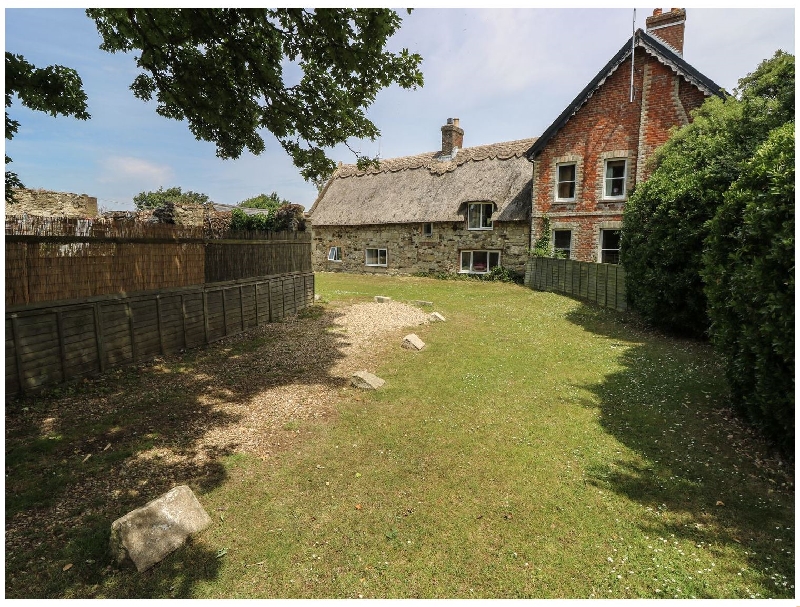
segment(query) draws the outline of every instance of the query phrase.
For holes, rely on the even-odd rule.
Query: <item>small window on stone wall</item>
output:
[[[341,248],[342,247],[336,246],[330,248],[328,254],[328,261],[340,262],[342,261]]]
[[[365,254],[365,264],[368,266],[387,266],[387,249],[371,248],[367,248]]]
[[[422,234],[425,236],[431,236],[433,233],[433,223],[427,222],[422,224]]]

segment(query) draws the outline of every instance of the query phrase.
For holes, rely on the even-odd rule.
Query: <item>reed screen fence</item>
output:
[[[22,305],[188,286],[296,272],[311,272],[311,232],[252,233],[213,233],[202,228],[120,220],[87,220],[67,218],[24,217],[6,217],[5,256],[6,306]]]
[[[526,268],[524,284],[535,290],[555,292],[590,301],[602,306],[620,311],[627,311],[625,272],[623,267],[618,265],[575,261],[573,260],[534,257],[529,259]]]
[[[6,396],[38,391],[46,387],[208,343],[296,313],[314,302],[314,276],[311,270],[311,234],[305,232],[265,233],[216,233],[202,228],[124,221],[33,218],[27,216],[6,218],[6,295],[5,336]]]

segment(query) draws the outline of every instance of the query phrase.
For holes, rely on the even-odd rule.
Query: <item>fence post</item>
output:
[[[99,367],[100,372],[104,371],[106,367],[105,360],[105,352],[102,325],[102,319],[99,307],[99,302],[96,302],[93,306],[94,319],[95,323],[95,330]]]
[[[209,342],[209,321],[208,308],[207,295],[207,291],[204,287],[202,299],[203,303],[204,328],[205,334],[205,340],[208,345]]]
[[[66,346],[64,341],[64,337],[62,321],[62,311],[57,309],[56,314],[57,335],[59,343],[60,357],[62,376],[62,381],[67,381],[66,370]]]
[[[163,333],[162,328],[162,313],[161,300],[160,295],[156,295],[157,326],[159,337],[160,350],[162,355],[165,355],[165,350]]]
[[[137,360],[137,349],[135,336],[134,323],[134,318],[132,310],[129,299],[126,304],[126,313],[128,317],[129,321],[130,339],[131,343],[132,361],[134,364]]]
[[[20,393],[25,392],[24,375],[20,350],[19,337],[19,332],[17,316],[16,314],[12,314],[11,316],[13,337],[15,356]]]

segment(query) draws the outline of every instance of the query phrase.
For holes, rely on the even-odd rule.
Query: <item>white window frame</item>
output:
[[[604,262],[604,253],[608,251],[617,251],[617,257],[619,257],[620,248],[614,249],[607,249],[603,247],[604,241],[604,233],[609,232],[613,232],[615,231],[620,233],[620,245],[621,243],[621,228],[602,228],[600,229],[598,246],[600,251],[599,260],[600,263],[613,263],[611,262]],[[617,265],[619,262],[617,260]]]
[[[572,242],[573,230],[560,228],[556,228],[552,230],[551,242],[554,251],[564,251],[565,249],[556,247],[556,237],[555,239],[556,232],[567,232],[570,236],[570,240],[569,249],[565,250],[567,251],[566,259],[572,259]]]
[[[365,265],[372,267],[387,267],[388,263],[388,258],[387,249],[385,248],[370,247],[365,249]],[[374,257],[377,263],[370,263],[369,260],[370,257],[369,252],[371,251],[375,251]],[[381,258],[383,259],[383,263],[381,263]]]
[[[497,250],[462,250],[459,254],[459,273],[470,274],[487,274],[495,267],[499,267],[501,264],[501,251]],[[483,270],[474,270],[474,261],[475,253],[486,253],[486,268]],[[496,255],[497,262],[493,266],[491,263],[491,256],[493,256]],[[465,256],[469,259],[466,270],[464,265]]]
[[[342,262],[341,246],[331,246],[329,249],[327,260],[333,262]]]
[[[622,200],[626,198],[627,194],[628,159],[617,157],[605,159],[603,166],[603,199],[608,200]],[[622,177],[612,177],[608,176],[609,164],[623,162],[623,173]],[[622,178],[622,186],[621,193],[617,195],[611,195],[613,182]]]
[[[468,203],[467,210],[467,230],[492,230],[493,226],[491,216],[494,211],[494,204],[490,202],[476,202],[472,203]],[[471,227],[473,216],[473,207],[478,207],[477,223],[479,227]]]
[[[422,225],[422,235],[425,236],[432,236],[433,234],[433,223],[431,222],[424,222]]]
[[[560,202],[573,202],[576,200],[577,182],[577,162],[561,162],[556,164],[555,195],[555,201]],[[571,165],[573,168],[573,181],[563,180],[562,182],[560,172],[562,167],[566,167]],[[572,183],[572,197],[562,197],[559,195],[560,191],[560,185],[563,183]]]

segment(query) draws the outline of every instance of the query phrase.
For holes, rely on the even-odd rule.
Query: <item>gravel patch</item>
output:
[[[44,474],[56,475],[69,468],[72,479],[51,504],[23,510],[6,520],[6,557],[31,549],[31,533],[47,532],[33,543],[39,546],[61,539],[64,528],[80,526],[85,516],[103,516],[111,520],[180,484],[213,485],[222,473],[220,458],[233,453],[247,453],[266,460],[310,438],[309,424],[335,416],[337,400],[349,386],[350,376],[359,369],[374,372],[382,353],[399,345],[408,328],[428,323],[429,313],[399,302],[338,305],[334,302],[323,306],[314,306],[303,313],[217,342],[207,347],[132,368],[114,370],[88,381],[77,395],[41,398],[37,406],[6,410],[6,450],[44,435],[59,434],[72,437],[46,460]],[[87,462],[131,450],[131,455],[91,472]],[[97,422],[110,416],[119,421],[104,430]],[[7,474],[6,484],[12,488],[26,480]],[[143,446],[142,440],[150,440],[152,447]]]

